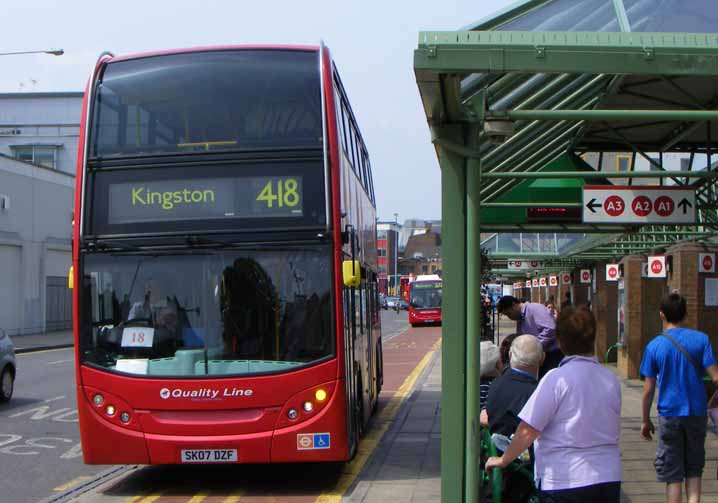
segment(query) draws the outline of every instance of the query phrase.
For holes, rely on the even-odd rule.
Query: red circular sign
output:
[[[662,217],[668,217],[673,213],[674,209],[674,202],[670,197],[666,196],[660,196],[655,200],[654,207],[656,213]]]
[[[520,268],[522,266],[522,262],[520,261],[516,261],[514,262],[515,266],[515,267]]]
[[[570,275],[567,274],[563,276],[563,282],[565,283],[569,283],[570,281]]]
[[[652,202],[648,197],[644,196],[637,196],[634,200],[632,204],[632,209],[634,214],[638,216],[643,217],[647,216],[651,213],[652,209]]]
[[[617,272],[618,272],[616,267],[609,267],[608,271],[609,277],[614,278],[617,276]]]
[[[653,260],[650,265],[651,271],[655,274],[659,274],[662,272],[663,266],[662,261],[658,260]]]
[[[604,208],[606,212],[609,216],[615,217],[619,216],[624,212],[625,208],[625,204],[623,199],[618,196],[614,195],[609,197],[608,197],[604,203]]]
[[[584,271],[582,274],[583,281],[584,280],[589,280],[590,278],[590,273],[588,271]]]
[[[706,270],[711,270],[713,267],[713,259],[711,255],[705,255],[703,258],[703,268]]]
[[[531,267],[536,268],[539,266],[539,262],[537,261],[531,261],[530,264]]]

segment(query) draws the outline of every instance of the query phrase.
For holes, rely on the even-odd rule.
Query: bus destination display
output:
[[[302,176],[269,176],[257,177],[168,180],[109,184],[108,224],[121,224],[166,221],[238,218],[303,217]]]

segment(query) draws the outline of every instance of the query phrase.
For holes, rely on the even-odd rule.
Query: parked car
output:
[[[6,402],[10,400],[12,396],[14,388],[14,384],[16,373],[15,352],[13,344],[10,338],[3,329],[0,329],[0,402]]]
[[[408,310],[409,306],[408,302],[407,301],[403,299],[399,299],[399,309],[402,310]]]
[[[395,309],[400,300],[400,298],[395,296],[391,296],[386,298],[387,305],[387,309]]]

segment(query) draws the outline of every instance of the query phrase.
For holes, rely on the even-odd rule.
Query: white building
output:
[[[71,228],[75,179],[74,175],[82,100],[82,93],[12,93],[0,95],[0,328],[7,330],[10,335],[34,333],[71,328],[71,296],[67,286],[67,275],[71,261]]]

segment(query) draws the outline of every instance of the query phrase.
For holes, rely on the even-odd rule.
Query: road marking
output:
[[[201,491],[191,498],[187,503],[200,503],[206,499],[210,493],[208,492],[210,491]]]
[[[73,362],[75,360],[71,359],[67,359],[63,360],[59,360],[47,363],[49,364],[47,365],[55,365],[65,363]]]
[[[44,353],[63,351],[70,350],[74,350],[73,346],[67,348],[60,348],[44,350],[34,351],[16,354],[16,357],[20,357],[27,356],[36,355]],[[23,349],[25,348],[21,348],[19,349]]]
[[[49,398],[43,401],[43,403],[48,403],[54,401],[60,400],[66,398],[65,394],[60,396],[54,397],[53,398]]]
[[[58,486],[53,489],[53,491],[62,492],[67,490],[79,484],[92,478],[93,477],[87,476],[80,476],[64,484]]]
[[[159,492],[148,496],[140,495],[134,496],[124,503],[152,503],[161,497],[163,493]]]
[[[429,363],[441,344],[440,338],[428,352],[405,380],[386,406],[375,420],[375,427],[362,440],[359,446],[358,452],[354,460],[345,466],[344,473],[339,479],[333,489],[317,497],[314,503],[340,503],[345,493],[360,473],[371,455],[379,444],[384,434],[392,424],[401,406],[409,396],[419,376]]]
[[[233,492],[233,494],[229,496],[222,501],[222,503],[237,503],[242,498],[240,497],[244,495],[245,490],[240,490]]]

